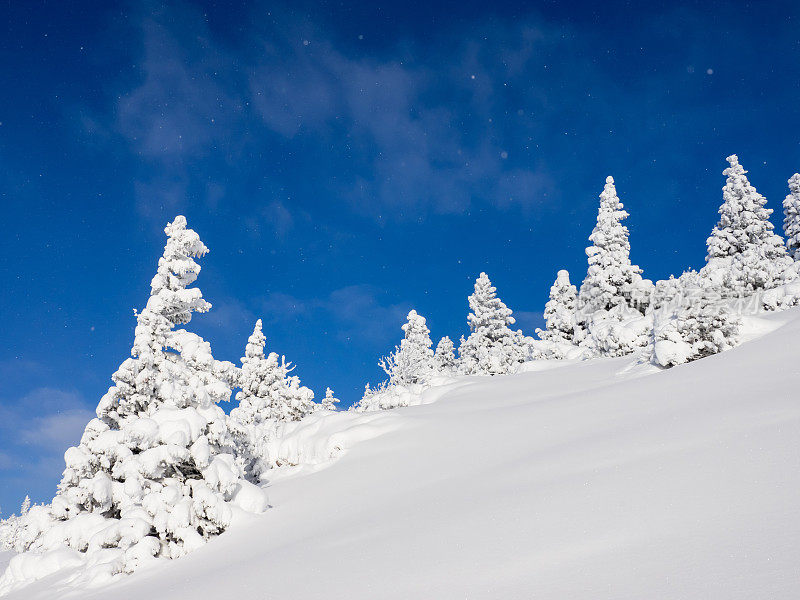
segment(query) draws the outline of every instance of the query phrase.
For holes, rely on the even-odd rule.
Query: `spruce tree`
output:
[[[32,545],[35,550],[48,550],[53,540],[64,541],[79,552],[103,551],[102,562],[111,562],[111,572],[130,571],[142,561],[154,556],[176,557],[202,544],[204,540],[225,530],[233,514],[228,503],[246,483],[234,459],[224,413],[217,403],[230,398],[231,390],[215,373],[216,367],[209,344],[200,337],[176,326],[187,324],[195,312],[204,313],[211,307],[198,288],[190,288],[201,269],[194,259],[209,251],[193,230],[186,228],[186,218],[179,216],[165,228],[168,240],[151,285],[151,294],[146,306],[138,315],[131,355],[112,377],[114,384],[99,402],[95,418],[87,425],[79,445],[65,453],[66,469],[51,507],[55,532],[63,522],[76,522],[65,530],[83,533],[59,538],[58,534],[41,535]]]
[[[546,330],[537,329],[537,333],[542,340],[563,343],[572,343],[574,335],[576,302],[576,287],[570,283],[569,274],[567,270],[560,270],[550,291],[550,300],[545,304],[544,316],[546,324]]]
[[[434,355],[434,364],[435,368],[438,373],[448,375],[454,373],[457,368],[454,345],[452,341],[448,336],[444,336],[437,344]]]
[[[335,397],[332,389],[328,387],[326,390],[326,394],[324,398],[321,403],[321,408],[326,410],[333,411],[337,411],[337,404],[341,401]]]
[[[723,203],[719,210],[720,218],[707,241],[707,264],[701,271],[702,275],[718,286],[725,297],[737,296],[775,287],[783,283],[792,262],[780,237],[773,232],[774,227],[769,218],[773,210],[765,208],[766,200],[750,183],[735,154],[726,158],[730,165],[722,172],[727,178],[723,191]]]
[[[491,375],[509,372],[515,365],[524,361],[528,357],[530,339],[523,336],[521,332],[511,330],[509,326],[516,323],[511,311],[498,297],[486,273],[481,273],[475,283],[473,294],[468,299],[471,312],[468,316],[468,322],[471,332],[467,340],[462,337],[459,349],[460,369],[466,374],[487,374]]]
[[[800,260],[800,173],[795,173],[788,182],[790,192],[783,201],[784,215],[784,226],[783,226],[787,249],[789,254],[795,261]]]
[[[299,420],[316,410],[320,406],[313,402],[314,395],[312,390],[301,385],[298,377],[289,375],[293,367],[275,352],[265,353],[266,338],[263,333],[261,318],[256,323],[253,331],[246,344],[245,355],[241,360],[242,364],[240,380],[241,390],[235,395],[239,405],[230,412],[229,426],[234,435],[240,461],[248,477],[256,481],[268,467],[267,442],[275,437],[279,423]]]
[[[379,364],[389,377],[389,385],[399,385],[422,384],[426,383],[433,371],[433,357],[432,342],[425,318],[418,314],[414,309],[408,313],[407,321],[402,327],[404,338],[399,346],[389,355],[381,359]]]
[[[629,216],[618,197],[613,179],[610,175],[600,196],[600,204],[595,228],[589,238],[593,245],[586,248],[588,263],[587,274],[581,286],[577,304],[579,312],[578,321],[583,323],[591,319],[591,314],[600,311],[609,311],[617,307],[634,307],[638,300],[633,297],[642,283],[641,269],[630,262],[629,230],[621,222]]]

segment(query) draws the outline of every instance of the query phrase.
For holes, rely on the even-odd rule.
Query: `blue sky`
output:
[[[319,395],[330,385],[347,405],[357,399],[365,383],[382,379],[376,360],[399,340],[404,315],[412,306],[427,317],[434,337],[466,333],[467,296],[477,275],[486,270],[528,334],[537,326],[556,270],[566,267],[578,283],[585,273],[585,249],[605,176],[612,173],[628,212],[633,258],[653,280],[703,264],[705,240],[716,219],[726,155],[736,152],[759,190],[779,209],[789,175],[800,169],[800,9],[797,3],[443,2],[293,2],[281,3],[155,3],[17,2],[0,6],[4,26],[0,47],[0,203],[4,228],[0,240],[0,502],[4,515],[16,510],[27,491],[37,502],[52,498],[67,446],[74,444],[132,343],[133,309],[142,307],[164,242],[163,225],[181,212],[210,248],[197,284],[215,308],[191,323],[222,359],[237,360],[256,317],[264,318],[268,347],[298,364],[296,374]]]

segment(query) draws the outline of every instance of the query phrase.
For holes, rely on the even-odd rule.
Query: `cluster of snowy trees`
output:
[[[783,203],[785,241],[774,232],[765,198],[751,185],[736,155],[728,156],[719,221],[707,241],[706,265],[698,272],[691,270],[655,283],[642,277],[642,269],[630,261],[629,229],[622,222],[629,216],[618,196],[613,178],[607,177],[600,199],[596,224],[589,238],[587,273],[578,290],[566,270],[559,270],[544,309],[545,329],[539,329],[535,340],[510,327],[515,323],[510,309],[499,299],[486,274],[482,272],[469,299],[469,337],[461,339],[457,357],[450,337],[442,338],[434,352],[425,319],[412,309],[403,328],[406,335],[394,352],[379,362],[389,377],[379,388],[368,389],[358,406],[360,410],[391,407],[407,403],[417,388],[457,374],[495,375],[514,371],[520,364],[529,360],[622,356],[635,353],[665,368],[726,350],[737,343],[741,322],[739,315],[744,299],[765,311],[799,303],[800,289],[796,283],[800,254],[800,173],[789,179],[789,194]]]
[[[267,498],[258,483],[269,469],[287,463],[278,450],[280,441],[310,415],[335,410],[338,400],[329,388],[320,403],[300,381],[285,358],[267,350],[260,319],[247,342],[240,366],[215,359],[208,342],[184,328],[196,313],[206,313],[211,307],[194,284],[201,270],[197,260],[209,251],[180,215],[164,229],[168,238],[144,309],[137,313],[132,353],[112,376],[114,385],[103,396],[78,445],[66,451],[63,478],[51,503],[31,506],[27,499],[19,514],[0,522],[0,544],[20,552],[52,554],[91,566],[95,577],[133,571],[141,564],[159,557],[177,558],[227,529],[235,507],[256,513],[267,509]],[[629,233],[623,222],[627,217],[612,178],[607,177],[587,252],[587,272],[579,288],[572,284],[567,270],[559,270],[544,309],[546,326],[533,338],[514,328],[515,319],[486,274],[481,272],[468,299],[468,337],[461,336],[458,346],[446,335],[434,347],[426,319],[415,310],[409,311],[400,344],[379,363],[389,378],[377,388],[367,389],[355,412],[413,404],[427,388],[460,375],[497,375],[516,371],[524,362],[543,359],[572,359],[635,354],[664,368],[707,356],[735,346],[740,335],[742,302],[746,300],[761,310],[775,310],[800,303],[800,173],[792,176],[783,206],[785,242],[774,230],[765,198],[750,184],[736,156],[729,156],[719,221],[707,241],[706,266],[653,284],[630,259]],[[230,400],[235,389],[238,406],[226,415],[219,403]]]
[[[287,361],[273,352],[265,355],[265,340],[259,319],[247,344],[240,368],[229,362],[214,359],[209,342],[183,328],[195,313],[205,313],[212,307],[193,284],[201,269],[196,259],[209,252],[196,233],[187,227],[186,219],[180,215],[166,227],[167,243],[151,285],[151,293],[144,309],[137,313],[132,353],[112,376],[114,384],[97,404],[96,417],[88,423],[78,446],[66,450],[63,478],[51,503],[33,506],[26,500],[19,515],[0,522],[0,542],[18,552],[57,553],[90,563],[95,577],[131,571],[155,557],[177,558],[228,528],[234,507],[257,513],[267,509],[267,497],[258,483],[260,474],[271,465],[266,441],[278,435],[282,426],[319,410],[334,410],[338,401],[329,388],[324,402],[315,404],[313,391],[301,385]],[[227,416],[219,404],[231,398],[233,387],[241,390],[235,395],[240,404]]]

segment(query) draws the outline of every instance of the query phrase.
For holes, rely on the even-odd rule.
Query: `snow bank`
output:
[[[292,467],[300,465],[312,467],[327,463],[358,443],[384,434],[399,426],[396,413],[383,411],[366,413],[319,411],[299,421],[286,423],[278,436],[269,441],[268,454],[273,467]],[[272,480],[276,475],[274,469],[265,472],[263,477]]]

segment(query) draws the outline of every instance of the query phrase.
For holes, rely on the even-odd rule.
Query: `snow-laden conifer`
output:
[[[245,348],[245,355],[242,359],[241,378],[241,391],[235,396],[240,405],[231,411],[231,417],[243,424],[259,423],[267,420],[287,421],[298,420],[315,410],[314,395],[312,390],[299,384],[299,378],[290,374],[295,368],[276,353],[265,354],[266,339],[262,330],[262,322],[259,318]]]
[[[265,354],[266,338],[262,330],[262,321],[258,319],[245,347],[245,356],[241,358],[240,390],[235,397],[239,405],[230,412],[229,425],[236,441],[238,457],[248,477],[256,481],[269,465],[268,444],[278,433],[279,423],[299,420],[316,410],[320,406],[313,402],[314,395],[312,390],[300,384],[299,378],[289,374],[294,368],[275,352]]]
[[[325,410],[333,411],[337,411],[337,404],[341,401],[335,397],[334,392],[329,386],[326,390],[326,394],[321,403],[321,408]]]
[[[215,373],[216,366],[209,344],[200,337],[176,326],[188,323],[193,313],[211,309],[198,288],[190,288],[201,268],[194,260],[209,251],[194,231],[186,227],[186,219],[180,215],[164,229],[169,238],[151,285],[151,295],[146,306],[138,315],[131,355],[112,377],[114,384],[97,405],[97,417],[88,423],[79,445],[65,453],[66,469],[49,510],[56,523],[39,533],[29,548],[40,553],[66,545],[76,551],[92,554],[103,552],[93,562],[110,573],[129,572],[143,561],[156,556],[177,557],[202,544],[206,539],[224,531],[233,515],[229,503],[248,485],[236,463],[224,413],[217,403],[230,398],[231,390]],[[267,506],[261,490],[248,488],[248,494],[261,495],[260,508]]]
[[[621,222],[629,216],[617,194],[613,178],[608,176],[601,196],[596,225],[589,239],[593,244],[586,248],[588,264],[587,274],[580,288],[577,305],[579,311],[578,322],[583,323],[589,321],[592,314],[598,311],[609,311],[619,306],[642,308],[646,305],[649,288],[641,277],[641,269],[630,262],[629,230]]]
[[[747,171],[741,166],[736,155],[732,155],[727,158],[729,165],[722,173],[727,177],[723,192],[723,203],[719,210],[720,218],[707,241],[707,263],[700,273],[707,278],[728,297],[746,295],[758,290],[776,287],[792,276],[789,268],[792,263],[781,238],[773,232],[774,227],[769,218],[773,210],[766,208],[766,198],[757,192],[746,176]]]
[[[434,363],[435,369],[439,374],[448,375],[455,373],[457,369],[457,365],[454,345],[449,336],[444,336],[437,344],[434,354]]]
[[[515,322],[512,312],[497,296],[495,288],[485,273],[481,273],[475,282],[474,291],[468,300],[471,311],[467,318],[471,333],[467,339],[461,338],[459,349],[459,367],[464,374],[498,374],[510,372],[515,365],[524,361],[528,356],[531,339],[525,336],[518,330],[509,329]]]
[[[408,312],[407,321],[402,327],[404,338],[394,352],[381,359],[379,364],[389,377],[389,385],[399,385],[422,384],[427,382],[433,372],[433,359],[434,355],[430,333],[425,319],[414,310]]]
[[[554,283],[551,288],[549,299],[545,306],[544,315],[546,326],[544,330],[538,328],[537,333],[541,340],[562,343],[571,343],[574,337],[576,301],[576,287],[570,283],[569,274],[567,270],[560,270]]]
[[[784,215],[784,224],[783,226],[787,249],[790,256],[796,261],[800,260],[800,173],[795,173],[788,182],[790,192],[783,201]]]

